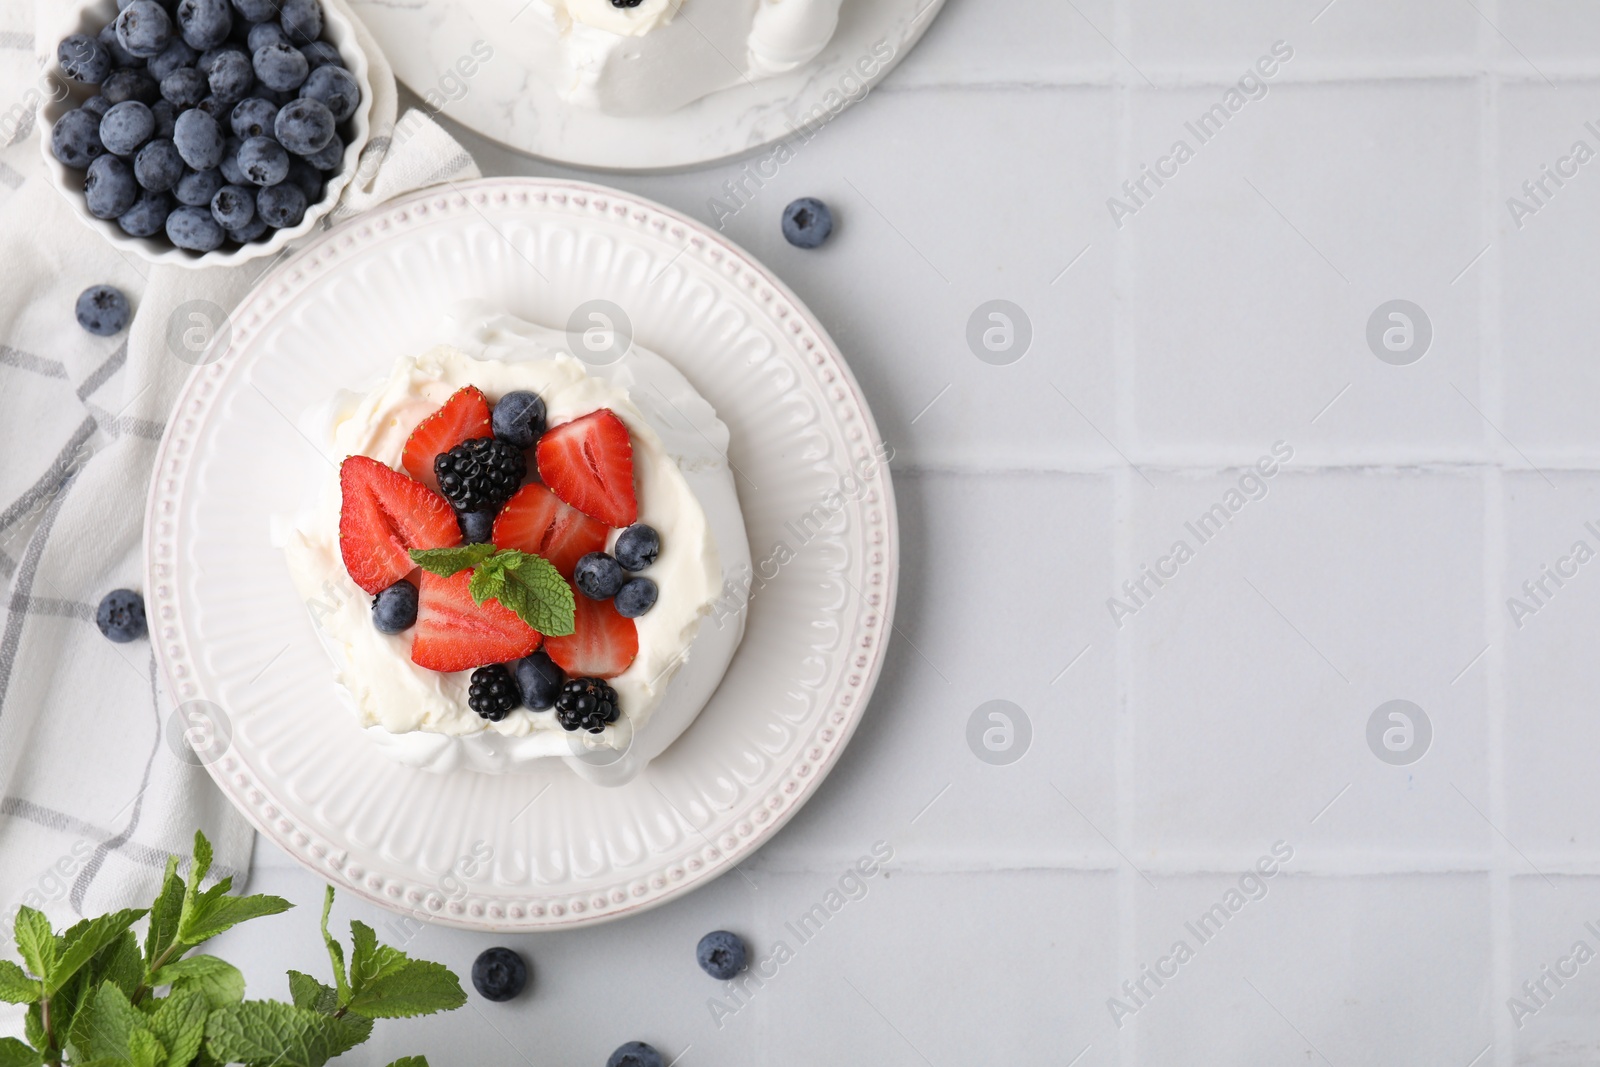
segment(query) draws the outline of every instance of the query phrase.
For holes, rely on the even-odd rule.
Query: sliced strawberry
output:
[[[416,567],[407,550],[456,546],[462,539],[451,505],[426,487],[367,456],[352,456],[343,462],[340,471],[342,501],[340,521],[340,546],[344,564],[355,583],[371,595],[379,592],[410,573]]]
[[[587,515],[613,527],[626,527],[637,520],[631,440],[625,423],[610,409],[602,409],[547,431],[541,438],[536,453],[539,472],[544,483],[563,501]]]
[[[529,484],[517,491],[497,515],[494,523],[492,541],[501,549],[515,549],[545,557],[570,583],[577,561],[588,553],[604,551],[609,533],[607,526],[561,501],[543,485]]]
[[[447,579],[425,571],[421,575],[418,612],[411,654],[413,662],[427,669],[443,672],[457,672],[519,659],[538,649],[543,637],[495,599],[476,604],[469,592],[470,571],[462,571]]]
[[[402,454],[402,466],[414,478],[437,493],[439,487],[434,472],[434,458],[467,440],[492,436],[490,405],[482,392],[474,386],[468,385],[454,393],[441,408],[423,420],[410,434]]]
[[[577,593],[574,634],[562,637],[548,637],[544,651],[571,677],[612,678],[624,672],[636,658],[638,651],[637,629],[633,620],[621,616],[610,601],[596,601]]]

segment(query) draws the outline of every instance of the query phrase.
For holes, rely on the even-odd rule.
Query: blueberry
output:
[[[635,577],[628,580],[616,593],[613,602],[616,611],[625,618],[631,619],[640,617],[649,612],[656,602],[658,595],[657,585],[652,579],[644,577]]]
[[[592,552],[582,557],[575,566],[573,580],[578,591],[591,600],[604,600],[616,596],[627,580],[627,576],[617,560],[604,553]]]
[[[216,119],[199,108],[181,113],[177,118],[173,139],[186,164],[196,170],[205,170],[218,166],[222,159],[225,144],[222,131]]]
[[[472,983],[484,1000],[508,1001],[521,992],[528,983],[528,966],[519,955],[507,948],[492,948],[484,951],[472,963]]]
[[[617,1048],[608,1059],[605,1067],[665,1067],[665,1061],[656,1049],[644,1042],[630,1041]]]
[[[342,139],[336,135],[321,149],[314,153],[296,158],[303,158],[318,171],[333,173],[338,171],[342,163],[346,146]]]
[[[553,706],[565,680],[563,672],[542,649],[512,664],[512,670],[521,693],[524,706],[532,710],[547,710]]]
[[[107,151],[120,156],[130,156],[155,134],[155,117],[148,106],[135,100],[129,100],[113,105],[101,120],[100,129],[100,139]]]
[[[113,105],[102,95],[97,95],[84,101],[80,109],[94,114],[98,118],[103,117],[106,111]],[[153,110],[155,105],[151,105]],[[162,102],[157,100],[158,104]]]
[[[115,21],[118,42],[132,55],[147,59],[159,56],[174,38],[173,26],[167,10],[153,0],[132,0]]]
[[[281,7],[281,22],[284,30],[296,44],[309,44],[321,37],[323,28],[323,13],[318,0],[283,0]]]
[[[232,0],[233,6],[237,14],[250,23],[264,23],[278,16],[278,6],[275,0]]]
[[[180,39],[174,39],[159,55],[150,59],[147,65],[147,71],[159,81],[174,71],[186,67],[195,66],[199,53]]]
[[[302,52],[306,55],[310,68],[314,70],[324,66],[333,66],[344,67],[345,63],[337,48],[327,41],[318,40],[302,46]]]
[[[130,210],[117,218],[118,226],[130,236],[144,238],[161,232],[172,209],[172,200],[168,193],[145,190]]]
[[[248,226],[256,213],[254,189],[231,185],[225,186],[216,193],[210,205],[213,218],[226,230],[241,230]]]
[[[178,109],[174,107],[170,101],[164,100],[159,100],[150,106],[156,124],[154,137],[170,140],[175,132]]]
[[[291,157],[289,174],[286,181],[301,189],[310,204],[321,199],[323,191],[323,175],[303,157]]]
[[[253,242],[267,232],[271,228],[256,214],[244,228],[236,230],[227,230],[227,237],[236,243],[243,244]]]
[[[248,52],[243,46],[230,42],[209,49],[203,50],[199,55],[194,64],[201,71],[209,76],[216,64],[223,56],[231,54],[241,55],[248,59]]]
[[[105,148],[100,139],[99,130],[101,117],[85,109],[76,109],[65,114],[54,125],[51,132],[52,153],[62,164],[75,169],[86,169],[93,160],[105,154]]]
[[[159,83],[144,70],[126,68],[115,71],[101,85],[101,94],[114,105],[131,100],[136,100],[147,105],[152,104],[160,98]]]
[[[191,206],[209,206],[213,197],[226,183],[220,171],[214,168],[200,171],[190,171],[181,178],[175,188],[175,197],[180,204]]]
[[[249,182],[261,187],[277,185],[286,179],[289,168],[289,156],[283,147],[268,136],[246,138],[238,150],[238,165]]]
[[[97,42],[110,58],[113,70],[142,67],[146,61],[127,51],[118,40],[115,19],[102,29],[96,38]]]
[[[492,530],[496,512],[489,511],[463,512],[457,511],[456,517],[465,542],[469,544],[484,544],[492,541]]]
[[[289,45],[289,39],[277,22],[261,21],[249,28],[246,46],[252,56],[262,48],[279,43]]]
[[[103,635],[113,642],[125,644],[145,635],[147,631],[144,603],[141,594],[130,590],[120,589],[109,593],[101,600],[96,613],[96,623]]]
[[[156,139],[147,143],[136,155],[134,163],[134,175],[141,188],[154,191],[167,191],[173,189],[184,175],[185,167],[182,159],[172,141],[167,139]]]
[[[782,218],[782,233],[791,245],[804,249],[814,249],[822,245],[829,237],[833,228],[833,219],[830,209],[820,200],[808,196],[794,201],[785,208]]]
[[[130,306],[125,296],[118,290],[110,286],[101,284],[92,286],[84,290],[76,300],[75,314],[78,324],[89,333],[102,337],[113,336],[127,327],[131,317]]]
[[[250,184],[239,165],[237,157],[239,149],[242,145],[242,139],[235,137],[227,137],[225,144],[225,149],[219,164],[220,173],[227,184],[242,185]]]
[[[492,430],[496,437],[518,448],[530,449],[546,429],[546,407],[544,401],[535,393],[524,391],[506,393],[495,406],[492,417]]]
[[[208,95],[210,88],[208,78],[194,67],[181,67],[160,80],[160,95],[181,111],[195,107]]]
[[[226,130],[232,108],[238,102],[225,102],[213,94],[208,94],[195,108],[216,120],[220,128]]]
[[[255,82],[255,72],[250,60],[243,52],[228,51],[221,54],[213,63],[208,74],[211,92],[222,104],[233,105],[248,96]]]
[[[253,93],[257,97],[266,100],[279,108],[297,98],[297,91],[283,91],[271,89],[258,82]]]
[[[86,84],[100,84],[111,73],[112,59],[108,52],[93,38],[85,34],[74,34],[62,40],[57,49],[57,59],[64,73],[70,78]]]
[[[230,116],[230,124],[233,134],[242,139],[272,135],[274,120],[279,107],[259,97],[250,97],[237,104],[233,109]]]
[[[415,624],[418,611],[418,588],[409,581],[402,579],[379,592],[373,599],[371,608],[373,625],[379,632],[390,635],[400,634]]]
[[[232,27],[232,17],[229,0],[180,0],[177,9],[177,22],[184,41],[192,47],[201,51],[217,47],[227,39]]]
[[[303,98],[316,99],[328,107],[336,122],[343,122],[349,119],[355,112],[361,97],[360,90],[354,75],[344,68],[335,66],[323,66],[310,73],[300,88],[299,95]]]
[[[199,252],[208,252],[220,246],[225,238],[224,231],[209,211],[198,207],[180,206],[167,217],[165,227],[168,238],[179,248]]]
[[[701,968],[713,978],[724,981],[732,979],[746,967],[747,953],[744,942],[737,935],[725,930],[718,930],[707,934],[698,943],[696,953],[697,960]]]
[[[263,84],[272,89],[283,91],[296,89],[305,82],[309,72],[309,64],[305,56],[293,45],[285,41],[267,45],[253,53],[252,62],[256,78]]]
[[[305,194],[295,185],[286,182],[261,189],[257,194],[257,210],[260,217],[270,226],[276,229],[291,228],[300,224],[303,219],[307,204]]]
[[[336,123],[332,112],[322,102],[308,98],[299,98],[282,107],[276,117],[274,131],[277,140],[286,149],[299,155],[310,156],[326,146],[334,136]]]
[[[638,572],[651,566],[658,558],[661,542],[656,530],[646,524],[633,524],[620,533],[612,550],[613,555],[624,569],[631,572]]]

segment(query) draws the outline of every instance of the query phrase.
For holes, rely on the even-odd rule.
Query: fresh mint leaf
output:
[[[210,1008],[205,996],[199,992],[190,990],[177,990],[167,997],[157,1002],[157,1007],[149,1016],[148,1023],[150,1030],[160,1042],[165,1054],[167,1067],[187,1067],[198,1054],[204,1042],[205,1024]]]
[[[353,993],[359,993],[372,983],[402,970],[411,961],[403,952],[377,941],[375,931],[365,923],[358,921],[351,921],[353,943],[350,964],[350,980]]]
[[[15,1038],[0,1038],[0,1067],[38,1067],[44,1062],[41,1054]]]
[[[335,1023],[331,1055],[337,1057],[362,1044],[370,1038],[374,1024],[372,1019],[352,1014],[348,1014],[342,1017],[334,1017],[329,1020]]]
[[[387,1067],[428,1067],[428,1063],[424,1056],[409,1056],[395,1061]]]
[[[505,585],[505,573],[503,568],[487,563],[473,571],[469,582],[468,590],[475,602],[481,605],[487,600],[498,598]]]
[[[24,1022],[24,1035],[27,1043],[37,1050],[45,1051],[48,1045],[42,1021],[42,1010],[40,1004],[36,1003],[29,1007]]]
[[[15,918],[14,937],[20,954],[26,966],[35,977],[48,981],[52,974],[58,955],[57,941],[48,921],[42,913],[28,906],[21,906]]]
[[[172,855],[168,860],[160,893],[150,909],[150,921],[145,940],[144,955],[147,966],[154,965],[158,957],[169,947],[176,936],[186,894],[185,882],[177,873],[179,859]]]
[[[0,961],[0,1002],[15,1004],[32,1004],[41,998],[41,983],[29,978],[23,970],[16,963],[9,961]]]
[[[338,1011],[338,997],[337,990],[320,982],[311,976],[298,971],[290,970],[288,976],[292,1000],[295,1006],[331,1015]]]
[[[185,946],[194,946],[220,934],[240,923],[253,919],[283,913],[294,906],[286,900],[272,895],[257,895],[237,897],[225,895],[231,884],[230,879],[224,879],[198,899],[193,909],[180,924],[179,938]]]
[[[131,999],[145,975],[145,966],[136,935],[131,931],[126,931],[97,953],[86,971],[82,972],[89,980],[87,984],[91,988],[107,981],[119,986]]]
[[[148,912],[144,909],[128,909],[111,913],[77,925],[64,934],[60,956],[44,984],[45,996],[51,996],[104,948],[116,940]]]
[[[410,551],[411,560],[425,570],[441,577],[450,577],[461,571],[477,567],[497,551],[492,543],[462,545],[457,547],[419,550],[415,549]]]
[[[147,1030],[140,1030],[129,1035],[128,1056],[132,1067],[166,1067],[166,1051],[154,1034]]]
[[[347,1005],[349,1012],[371,1018],[402,1018],[453,1010],[466,1003],[466,997],[455,975],[440,964],[422,960],[407,960],[404,967],[366,984],[365,988],[352,995]]]
[[[77,1049],[95,1059],[126,1060],[130,1059],[130,1039],[134,1032],[146,1029],[145,1019],[120,989],[106,983],[93,992],[77,1015],[71,1031],[71,1041]]]
[[[321,923],[321,930],[333,969],[338,1003],[342,1007],[349,1003],[350,989],[342,946],[332,936],[328,928],[328,924],[335,893],[331,884],[326,891]]]
[[[572,588],[549,561],[537,555],[515,553],[519,558],[504,573],[504,590],[499,600],[534,629],[547,636],[567,636],[575,631],[575,602]]]
[[[245,978],[237,968],[217,957],[208,955],[198,955],[179,960],[162,968],[150,976],[149,983],[151,987],[172,986],[174,994],[180,991],[189,991],[201,995],[210,1008],[218,1008],[242,1001],[245,990]]]
[[[340,1020],[288,1004],[271,1001],[247,1001],[212,1012],[205,1023],[207,1050],[219,1063],[274,1064],[278,1067],[321,1067],[342,1047]]]

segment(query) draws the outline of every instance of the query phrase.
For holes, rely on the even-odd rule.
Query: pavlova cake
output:
[[[529,69],[544,72],[555,90],[572,103],[622,117],[673,111],[715,91],[792,71],[816,58],[836,32],[842,0],[495,0],[508,20],[511,45],[527,57]]]
[[[435,770],[517,771],[556,755],[589,778],[613,784],[629,778],[687,728],[716,687],[742,633],[743,615],[719,612],[713,625],[703,625],[730,574],[741,573],[750,556],[726,455],[727,431],[711,407],[666,359],[636,346],[615,365],[595,366],[570,355],[564,334],[504,316],[470,315],[455,344],[399,359],[384,383],[363,394],[343,394],[311,418],[308,433],[323,435],[339,465],[282,537],[291,575],[313,611],[357,720],[394,760]]]

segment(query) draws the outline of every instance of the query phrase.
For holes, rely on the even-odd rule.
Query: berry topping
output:
[[[416,623],[418,612],[418,588],[408,580],[401,579],[374,596],[371,610],[374,627],[380,632],[389,635],[395,635],[404,632]]]
[[[457,391],[438,410],[418,424],[407,440],[402,456],[401,465],[413,478],[437,491],[438,487],[434,467],[436,457],[471,439],[491,437],[490,409],[487,399],[477,387],[469,385]]]
[[[635,524],[621,531],[612,550],[612,555],[625,570],[633,572],[641,571],[652,565],[658,557],[661,545],[659,534],[650,526],[643,524]]]
[[[531,448],[546,429],[546,408],[542,399],[534,392],[518,391],[505,394],[495,406],[492,418],[493,433],[496,437],[516,447],[524,449]]]
[[[446,579],[425,571],[421,575],[419,610],[411,657],[418,666],[441,672],[455,672],[515,660],[528,655],[539,647],[541,635],[494,599],[478,605],[469,593],[470,571],[462,571]]]
[[[580,559],[574,569],[573,583],[581,593],[593,600],[604,600],[614,597],[627,580],[627,574],[615,558],[601,552],[591,552]]]
[[[696,953],[698,964],[710,976],[719,980],[730,980],[745,968],[747,960],[746,946],[739,936],[728,931],[718,930],[707,934],[698,943]]]
[[[614,527],[625,527],[637,521],[637,509],[633,473],[632,446],[626,424],[610,409],[602,409],[547,431],[540,439],[537,451],[538,468],[543,481],[560,499],[588,515]]]
[[[592,733],[602,733],[605,726],[615,722],[618,716],[617,697],[614,689],[598,678],[574,678],[563,686],[556,700],[556,719],[564,729],[570,732],[582,729]]]
[[[784,236],[793,246],[804,249],[814,249],[821,246],[831,234],[833,229],[832,213],[825,203],[814,198],[806,197],[794,201],[787,206],[782,217],[782,230]]]
[[[493,541],[501,549],[514,549],[542,556],[554,565],[564,578],[571,579],[577,562],[586,554],[603,550],[609,533],[605,525],[561,501],[543,485],[531,484],[521,488],[501,510],[494,522]]]
[[[575,598],[574,633],[568,636],[550,637],[544,646],[552,660],[570,676],[612,678],[624,672],[638,655],[638,637],[635,623],[619,614],[611,601],[596,601],[580,596]]]
[[[510,948],[496,947],[482,952],[474,962],[471,974],[473,985],[484,998],[496,1002],[507,1001],[517,996],[525,987],[528,979],[528,968],[522,957]]]
[[[605,1067],[665,1067],[665,1061],[657,1050],[644,1042],[630,1041],[616,1049],[608,1059]]]
[[[466,544],[481,544],[491,542],[496,513],[492,511],[478,511],[476,512],[457,512],[457,518]]]
[[[420,484],[364,455],[347,458],[340,468],[341,497],[340,548],[349,575],[364,591],[375,595],[409,574],[415,567],[408,550],[447,547],[460,543],[460,532],[449,504]]]
[[[566,677],[544,651],[538,651],[510,665],[520,690],[523,705],[532,710],[547,710],[553,706]]]
[[[503,665],[495,664],[474,669],[470,680],[468,702],[471,709],[480,717],[491,722],[499,722],[520,705],[521,701],[520,691],[510,672]],[[490,999],[507,999],[491,997]]]
[[[636,577],[627,581],[615,595],[614,605],[618,613],[625,618],[634,619],[646,614],[654,605],[658,597],[658,587],[652,579],[645,577]]]
[[[75,313],[78,324],[85,330],[98,336],[111,336],[126,328],[131,318],[131,313],[128,301],[120,291],[108,285],[94,285],[82,292],[76,302]]]
[[[147,631],[147,625],[143,599],[139,593],[123,588],[107,594],[99,604],[96,614],[96,623],[102,634],[115,643],[127,643],[145,635]]]
[[[521,450],[495,438],[476,438],[462,443],[434,459],[434,470],[443,496],[461,512],[496,511],[517,491],[526,475],[526,460]]]

